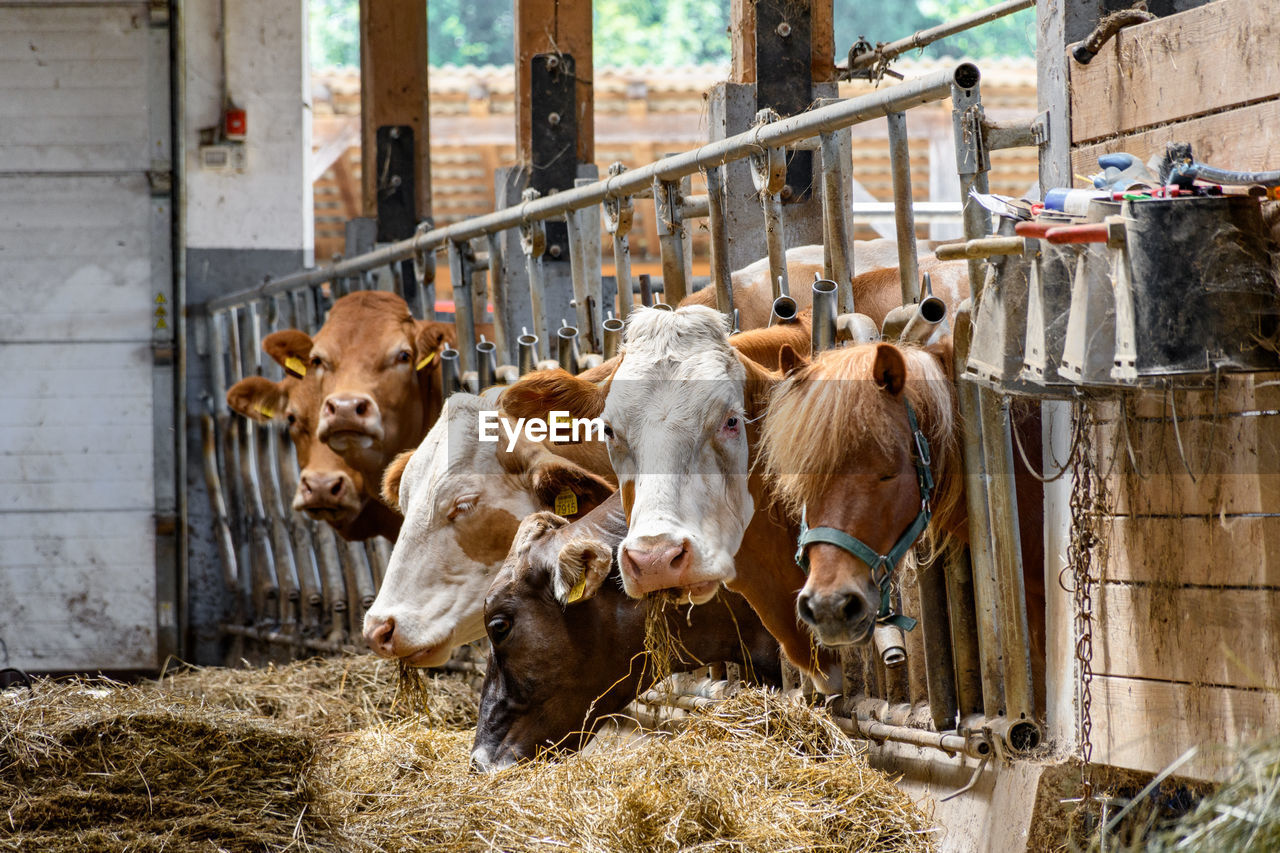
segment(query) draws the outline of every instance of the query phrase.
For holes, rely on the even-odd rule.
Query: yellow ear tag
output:
[[[268,419],[274,418],[274,411],[266,405],[261,403],[256,406],[258,413]]]
[[[300,378],[306,377],[306,366],[300,359],[295,356],[288,356],[285,362],[285,370]]]
[[[436,355],[435,351],[432,351],[419,360],[415,367],[415,370],[421,370],[423,369],[432,363]]]
[[[586,578],[585,573],[571,589],[568,593],[566,599],[566,604],[570,604],[575,603],[583,598],[585,592]]]
[[[577,514],[578,510],[578,502],[577,495],[567,487],[556,496],[554,506],[554,510],[557,515],[564,516],[569,516]]]

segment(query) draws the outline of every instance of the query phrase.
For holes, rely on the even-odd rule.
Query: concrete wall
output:
[[[224,654],[217,627],[231,606],[212,539],[212,520],[200,462],[199,414],[226,403],[208,398],[209,379],[205,353],[200,352],[203,317],[198,306],[211,297],[259,284],[265,276],[285,274],[312,262],[314,225],[310,173],[311,123],[307,40],[307,10],[305,0],[225,0],[228,90],[233,101],[248,112],[244,171],[226,172],[201,171],[199,157],[200,129],[220,122],[222,109],[222,33],[219,0],[188,0],[182,5],[179,61],[181,65],[180,141],[182,145],[184,262],[187,306],[191,307],[188,340],[187,395],[189,607],[186,655],[198,663],[220,663]]]

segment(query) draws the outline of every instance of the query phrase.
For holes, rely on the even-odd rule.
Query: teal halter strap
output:
[[[925,530],[931,518],[931,493],[934,487],[929,443],[919,427],[912,406],[904,399],[908,422],[912,435],[913,455],[921,497],[921,509],[915,518],[886,554],[880,554],[860,540],[843,531],[828,527],[808,528],[807,523],[807,508],[803,510],[798,546],[795,557],[797,563],[807,575],[809,571],[807,547],[814,543],[825,543],[841,548],[866,564],[870,569],[873,581],[880,591],[880,606],[876,621],[891,624],[908,631],[916,626],[917,620],[894,612],[891,598],[892,576],[898,564]]]

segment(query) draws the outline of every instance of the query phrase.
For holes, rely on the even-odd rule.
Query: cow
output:
[[[646,658],[645,629],[648,608],[661,603],[631,600],[621,589],[613,553],[627,530],[620,497],[615,495],[574,523],[547,511],[533,514],[520,523],[513,547],[485,599],[484,619],[491,646],[481,697],[479,719],[472,754],[473,765],[482,770],[497,770],[551,748],[569,752],[585,745],[604,719],[622,710],[657,674]],[[737,662],[764,683],[777,685],[781,680],[778,645],[740,595],[725,594],[721,606],[698,607],[693,613],[670,607],[664,615],[673,638],[671,668],[679,672],[717,661]]]
[[[441,416],[416,451],[403,453],[388,467],[383,483],[385,501],[400,510],[405,520],[376,599],[365,615],[363,634],[367,644],[380,656],[397,658],[413,666],[436,666],[444,662],[455,647],[484,637],[483,596],[507,554],[521,520],[532,513],[555,508],[559,499],[562,511],[572,516],[586,513],[613,493],[607,458],[599,441],[557,446],[520,435],[512,445],[500,428],[498,442],[481,442],[478,424],[482,413],[499,411],[498,388],[481,396],[457,393],[450,397]]]
[[[336,300],[315,339],[296,329],[274,332],[263,344],[291,375],[316,381],[320,398],[315,436],[343,457],[349,467],[360,473],[365,496],[378,497],[383,473],[396,454],[416,447],[439,415],[444,400],[439,354],[446,344],[457,344],[453,323],[415,320],[401,296],[383,291],[356,291]],[[476,331],[493,338],[492,326],[479,324]]]
[[[340,456],[316,439],[315,426],[320,407],[318,382],[288,375],[276,382],[261,376],[252,376],[239,381],[229,389],[226,396],[229,407],[239,414],[258,423],[276,422],[285,425],[294,447],[300,471],[297,488],[292,500],[292,509],[329,524],[346,540],[358,541],[380,535],[394,542],[400,529],[401,518],[378,499],[367,497],[361,474],[348,466]]]
[[[444,660],[453,647],[483,637],[483,595],[505,559],[520,520],[536,511],[556,508],[556,498],[567,489],[573,498],[571,517],[588,511],[609,496],[616,486],[604,442],[597,437],[574,444],[532,441],[521,435],[510,451],[505,438],[492,444],[480,441],[478,422],[481,412],[517,409],[521,418],[543,418],[562,404],[544,399],[544,386],[559,386],[561,377],[572,378],[593,390],[617,365],[615,360],[573,377],[562,370],[536,371],[507,389],[494,389],[482,396],[453,394],[440,419],[417,450],[400,455],[387,470],[384,480],[385,499],[403,512],[406,520],[375,602],[365,616],[364,641],[377,653],[423,667]],[[798,348],[808,347],[809,327],[801,323],[738,334],[734,343],[766,361],[771,348],[775,362],[782,342]]]

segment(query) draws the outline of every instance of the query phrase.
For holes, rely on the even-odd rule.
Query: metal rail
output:
[[[919,31],[908,37],[880,45],[872,50],[852,56],[850,68],[855,69],[867,68],[883,61],[887,61],[911,50],[922,48],[944,38],[1034,6],[1036,0],[1007,0],[1002,3],[932,28]],[[849,68],[837,68],[842,71],[849,71]]]
[[[419,234],[347,260],[274,279],[257,286],[208,301],[206,311],[214,312],[292,289],[320,285],[338,278],[352,277],[456,243],[530,223],[560,217],[567,212],[650,191],[654,182],[672,182],[770,148],[783,148],[806,137],[811,137],[950,97],[954,86],[968,90],[978,86],[981,74],[975,65],[963,62],[954,68],[938,71],[884,89],[756,127],[748,131],[583,186]]]

